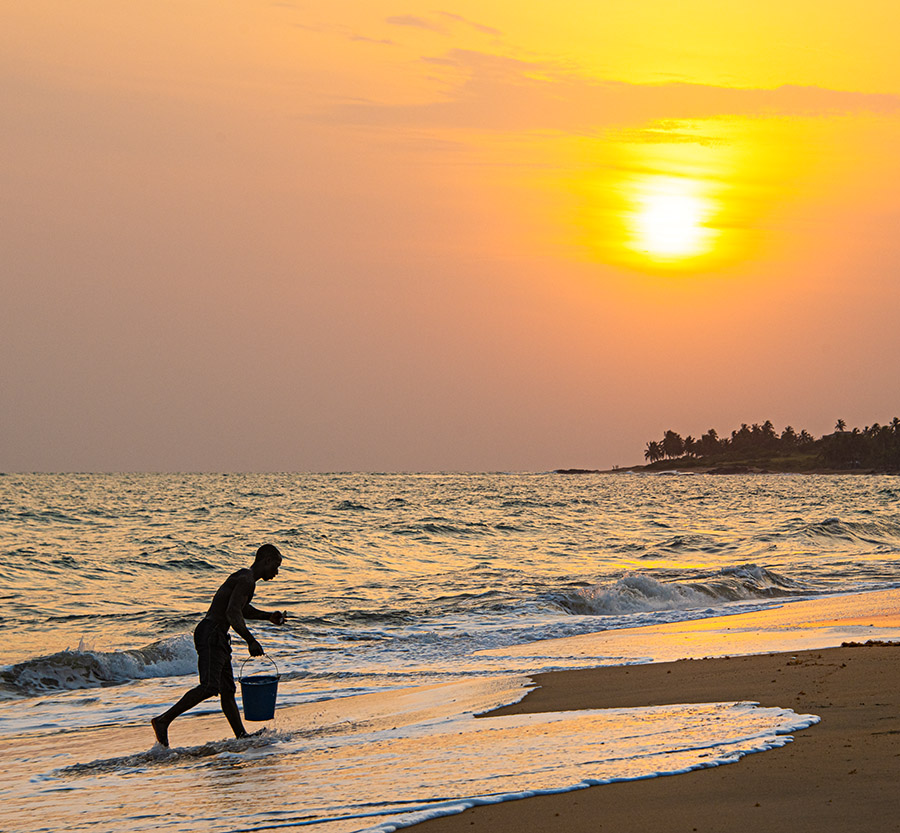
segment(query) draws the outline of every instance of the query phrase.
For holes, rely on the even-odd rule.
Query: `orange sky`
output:
[[[886,0],[855,8],[833,2],[460,2],[441,8],[425,3],[189,1],[0,2],[0,72],[3,271],[0,470],[538,470],[641,462],[644,444],[670,427],[686,435],[768,420],[822,434],[840,417],[859,427],[900,414],[894,357],[900,353],[900,195],[900,60],[895,56],[900,8]]]

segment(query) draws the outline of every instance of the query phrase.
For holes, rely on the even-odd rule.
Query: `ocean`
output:
[[[0,476],[0,591],[4,639],[0,647],[0,746],[8,765],[0,790],[0,828],[5,830],[230,831],[313,827],[322,831],[388,830],[477,803],[732,762],[743,755],[781,745],[816,717],[742,703],[480,719],[473,715],[524,696],[536,671],[663,659],[652,641],[628,642],[634,629],[791,607],[797,602],[851,597],[862,611],[876,592],[900,588],[900,479],[888,476],[618,474],[346,474],[9,474]],[[252,739],[234,740],[213,699],[171,725],[171,751],[154,746],[148,722],[197,681],[191,633],[219,584],[268,541],[286,557],[276,580],[258,584],[254,605],[288,612],[287,624],[248,623],[280,672],[277,717]],[[607,654],[539,650],[543,640],[617,632],[624,636]],[[719,654],[768,650],[762,641],[733,644],[723,629]],[[243,641],[233,636],[236,677],[247,657]],[[266,662],[252,659],[243,673],[263,671]],[[842,637],[823,631],[824,644]]]

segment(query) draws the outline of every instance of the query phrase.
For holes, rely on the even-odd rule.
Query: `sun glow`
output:
[[[641,240],[649,252],[665,256],[681,256],[693,253],[697,250],[703,233],[702,224],[702,203],[696,198],[688,195],[664,194],[648,198],[644,207],[637,217],[637,223]]]
[[[652,177],[637,185],[634,197],[634,208],[630,216],[631,231],[629,248],[656,262],[675,264],[686,259],[697,258],[711,251],[716,231],[706,224],[714,209],[711,200],[701,193],[699,182],[673,177]]]

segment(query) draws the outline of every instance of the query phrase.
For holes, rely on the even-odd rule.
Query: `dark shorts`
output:
[[[198,656],[198,668],[201,685],[217,693],[236,692],[236,687],[232,670],[230,637],[227,631],[208,619],[203,619],[194,631],[194,641]]]

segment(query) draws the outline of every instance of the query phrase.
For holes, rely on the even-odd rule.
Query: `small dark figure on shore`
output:
[[[157,742],[168,747],[168,727],[175,718],[209,697],[219,695],[223,712],[237,738],[247,737],[235,699],[236,687],[232,670],[229,628],[233,628],[247,643],[250,656],[259,656],[264,653],[262,647],[248,629],[245,620],[267,620],[279,625],[283,624],[285,616],[281,611],[267,612],[255,608],[250,604],[259,578],[267,582],[276,576],[283,558],[275,546],[267,544],[260,547],[250,568],[241,569],[230,575],[217,591],[204,618],[195,629],[194,640],[198,656],[199,685],[185,693],[179,701],[163,714],[151,720]]]

